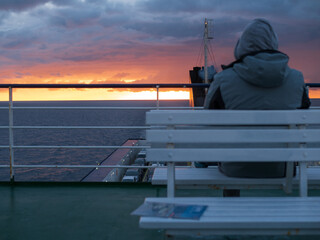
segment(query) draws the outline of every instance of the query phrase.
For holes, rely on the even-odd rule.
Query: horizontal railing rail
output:
[[[82,146],[67,146],[69,145],[63,146],[64,145],[58,146],[53,145],[41,146],[18,146],[14,145],[16,146],[12,146],[12,149],[140,149],[149,148],[149,146],[117,146],[119,145],[111,146],[86,146],[88,145]],[[7,148],[10,146],[0,146],[0,148]]]
[[[14,126],[11,128],[16,129],[148,129],[151,127],[145,126]],[[0,126],[0,128],[4,128],[8,130],[9,126]]]
[[[15,164],[14,159],[14,150],[17,149],[146,149],[150,146],[120,146],[116,145],[108,146],[88,146],[50,145],[46,146],[36,145],[28,145],[24,146],[18,145],[14,145],[14,129],[136,129],[145,130],[151,128],[148,126],[15,126],[13,119],[13,110],[142,110],[165,109],[201,109],[204,107],[161,107],[159,103],[160,102],[159,93],[160,89],[167,88],[187,88],[191,89],[196,88],[208,88],[210,84],[195,83],[197,84],[0,84],[0,88],[5,88],[9,90],[8,106],[1,106],[0,110],[8,110],[9,121],[7,126],[0,126],[0,129],[9,129],[9,145],[0,145],[0,149],[9,149],[9,158],[10,164],[6,164],[0,165],[0,168],[10,168],[10,180],[14,182],[15,168],[143,168],[153,168],[158,166],[142,166],[120,165],[65,165],[61,164],[57,165],[39,164],[28,165],[24,164]],[[68,88],[83,89],[106,88],[124,88],[129,89],[134,88],[138,88],[142,89],[147,88],[152,88],[156,89],[156,106],[144,107],[102,107],[92,106],[76,107],[54,106],[22,106],[14,106],[13,95],[13,89],[36,89],[39,88]],[[320,83],[307,83],[307,86],[311,88],[320,88]]]
[[[129,168],[134,169],[140,168],[143,169],[162,168],[166,168],[166,166],[162,165],[146,166],[140,165],[142,166],[130,165],[26,165],[18,164],[20,165],[15,165],[15,168],[97,168],[95,169],[102,168],[121,168],[125,169]],[[184,168],[182,169],[189,168],[193,168],[190,166],[177,166],[174,168]],[[0,167],[4,168],[5,167],[7,168],[11,166],[9,165],[0,165]]]

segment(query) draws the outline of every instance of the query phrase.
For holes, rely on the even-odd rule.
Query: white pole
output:
[[[208,71],[207,66],[208,68],[207,63],[207,52],[208,48],[207,50],[208,34],[208,23],[207,19],[205,19],[205,23],[204,40],[204,67],[205,79],[205,83],[208,83]]]
[[[159,85],[156,86],[157,94],[157,98],[156,103],[157,111],[159,108]]]
[[[13,147],[14,143],[13,138],[13,109],[12,111],[13,105],[12,88],[13,87],[9,87],[9,145],[10,163],[10,179],[12,183],[14,180],[14,151]]]

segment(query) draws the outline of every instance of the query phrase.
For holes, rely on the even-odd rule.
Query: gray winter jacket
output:
[[[235,48],[234,54],[237,60],[228,66],[224,66],[224,70],[214,76],[214,80],[210,86],[204,105],[208,109],[263,109],[267,110],[276,109],[288,109],[307,108],[310,106],[310,102],[302,73],[288,67],[288,56],[281,52],[277,51],[278,45],[277,37],[268,21],[261,19],[256,19],[246,27]],[[221,163],[220,170],[229,176],[244,177],[280,177],[284,176],[285,170],[285,165],[281,163]]]

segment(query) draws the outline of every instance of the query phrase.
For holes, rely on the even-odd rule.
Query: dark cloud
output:
[[[62,75],[60,72],[56,72],[54,73],[50,73],[50,76],[59,77],[63,76]]]
[[[142,9],[143,11],[147,11],[157,13],[171,13],[188,12],[192,13],[201,12],[206,12],[213,11],[215,7],[217,1],[213,1],[199,0],[196,1],[192,0],[177,0],[173,1],[169,0],[153,0],[151,1],[143,1],[139,2],[138,7]]]
[[[202,0],[195,1],[189,0],[179,0],[175,1],[167,0],[154,0],[150,1],[139,2],[139,6],[143,11],[153,13],[156,17],[161,15],[162,22],[156,21],[155,23],[145,22],[132,23],[131,27],[140,31],[148,32],[158,37],[172,36],[182,38],[192,36],[199,36],[197,29],[201,29],[202,23],[200,24],[199,19],[203,20],[205,17],[214,19],[214,34],[216,42],[223,45],[227,45],[234,42],[234,40],[248,23],[255,18],[265,18],[271,21],[272,25],[274,26],[284,43],[299,42],[307,42],[320,37],[320,1],[288,0],[227,0],[212,0],[214,1]],[[199,16],[198,20],[193,16]]]
[[[16,31],[10,30],[12,31],[1,32],[0,37],[1,35],[1,40],[0,44],[3,49],[22,49],[34,44],[37,39],[37,35],[32,32],[30,32],[26,29],[20,31]]]
[[[45,4],[49,2],[54,3],[52,4],[63,6],[67,5],[71,5],[75,4],[79,2],[78,0],[1,0],[0,3],[0,10],[11,11],[21,11],[28,10],[28,9],[36,7],[36,6]]]
[[[0,26],[2,24],[3,20],[5,20],[9,15],[9,13],[4,11],[0,11]]]
[[[75,6],[80,3],[82,3],[78,0],[50,0],[50,2],[56,5],[61,6]],[[94,2],[94,0],[89,0],[91,1],[87,1],[90,2]]]
[[[307,48],[308,43],[317,39],[320,39],[320,22],[317,24],[301,24],[301,26],[297,27],[297,25],[293,25],[281,24],[279,23],[275,25],[275,30],[279,36],[279,40],[280,46],[283,45],[294,45],[298,43],[300,44],[304,44]],[[319,42],[318,48],[320,48],[320,44]]]
[[[95,61],[103,59],[105,59],[104,54],[100,55],[88,54],[82,54],[78,55],[74,54],[75,55],[67,56],[61,56],[60,59],[63,60],[67,61],[80,62]]]
[[[4,10],[9,11],[7,10],[18,11],[25,10],[31,8],[32,8],[36,6],[50,1],[48,0],[1,0],[0,3],[0,10]]]
[[[130,73],[126,72],[120,72],[122,73],[118,73],[111,77],[117,79],[121,79],[130,75]]]
[[[239,13],[243,15],[249,13],[249,17],[258,14],[266,14],[277,15],[279,12],[283,15],[289,15],[293,12],[311,12],[319,15],[320,1],[314,0],[309,1],[301,0],[227,0],[196,0],[198,1],[190,0],[150,0],[146,1],[142,1],[138,3],[139,8],[143,11],[155,13],[172,13],[177,14],[182,12],[195,14],[200,13],[209,13],[213,14],[212,17],[217,14],[220,15],[223,13],[229,13],[229,17],[232,17],[229,12]]]
[[[193,37],[200,37],[199,34],[202,31],[199,29],[202,25],[199,21],[185,22],[178,18],[159,18],[152,22],[147,21],[131,23],[125,26],[126,28],[131,29],[149,34],[155,38],[164,37],[174,37],[178,38]]]
[[[68,8],[66,9],[56,10],[52,12],[49,18],[49,25],[59,26],[64,27],[71,28],[80,27],[93,24],[94,22],[100,18],[100,17],[101,12],[96,9],[86,9]]]
[[[124,18],[121,14],[111,14],[113,15],[106,14],[108,15],[101,16],[100,21],[99,19],[99,24],[104,27],[106,28],[119,27],[120,27],[128,23],[129,22],[130,24],[130,19],[132,18],[128,17]]]

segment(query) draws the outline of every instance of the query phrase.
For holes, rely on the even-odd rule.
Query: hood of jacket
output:
[[[266,52],[269,50],[273,51],[278,49],[278,40],[277,36],[269,22],[263,19],[255,19],[248,25],[247,25],[237,43],[234,52],[235,58],[238,60],[243,58],[241,62],[234,65],[233,68],[241,79],[256,86],[270,88],[280,86],[284,81],[288,67],[287,65],[288,61],[288,56],[280,52]],[[250,55],[251,53],[255,53],[254,55]]]
[[[282,53],[266,53],[262,52],[253,56],[248,56],[243,59],[240,63],[234,65],[233,69],[242,80],[256,86],[266,88],[270,88],[277,87],[283,84],[289,71],[288,65],[288,56]]]
[[[234,55],[237,60],[244,56],[249,54],[255,52],[266,50],[278,50],[278,38],[270,23],[264,19],[256,19],[246,26],[239,39],[235,47],[234,51]]]

